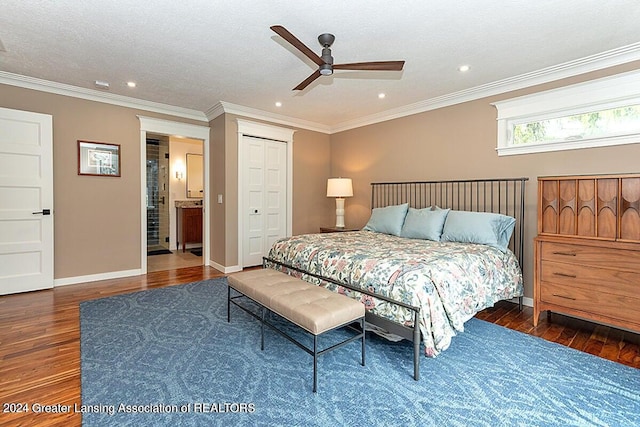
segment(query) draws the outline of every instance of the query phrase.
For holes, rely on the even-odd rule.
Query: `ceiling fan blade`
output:
[[[279,35],[293,46],[318,65],[323,65],[324,61],[316,54],[309,48],[286,29],[279,25],[274,25],[269,28]]]
[[[377,62],[364,62],[360,63],[340,64],[334,64],[333,67],[334,70],[350,70],[389,71],[401,71],[403,67],[405,61],[381,61]]]
[[[301,90],[305,89],[308,85],[321,76],[320,71],[318,70],[313,73],[306,79],[293,89],[294,90]]]

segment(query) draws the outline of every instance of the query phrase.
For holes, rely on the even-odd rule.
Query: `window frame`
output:
[[[640,69],[629,72],[545,91],[492,103],[498,111],[497,122],[497,152],[499,156],[535,153],[640,143],[640,132],[622,135],[614,135],[574,140],[531,143],[513,145],[513,130],[515,125],[571,115],[598,111],[630,105],[640,105]]]

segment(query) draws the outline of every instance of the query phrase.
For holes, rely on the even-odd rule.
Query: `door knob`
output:
[[[45,215],[50,215],[50,209],[42,209],[44,210],[38,212],[34,212],[31,214],[36,215],[40,214]]]

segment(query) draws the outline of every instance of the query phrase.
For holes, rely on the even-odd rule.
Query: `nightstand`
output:
[[[357,231],[360,229],[354,228],[338,227],[332,226],[334,227],[320,227],[320,232],[323,233],[344,232]]]

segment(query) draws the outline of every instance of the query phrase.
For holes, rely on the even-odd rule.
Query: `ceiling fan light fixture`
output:
[[[330,64],[324,64],[319,66],[319,70],[321,75],[331,75],[333,74],[333,70]]]

